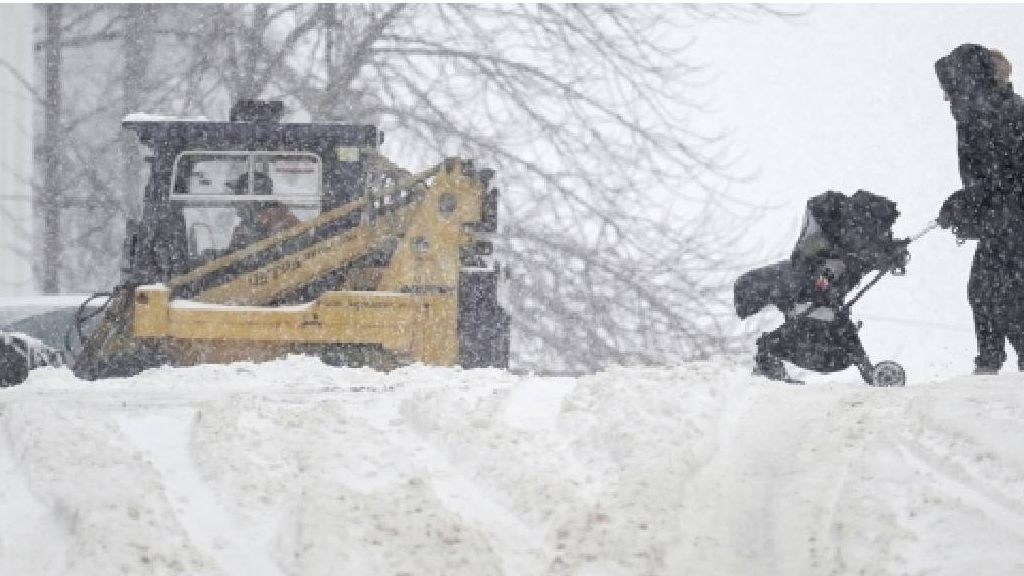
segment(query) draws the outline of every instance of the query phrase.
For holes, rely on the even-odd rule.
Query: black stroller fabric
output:
[[[860,191],[849,197],[839,192],[829,191],[809,199],[800,235],[789,259],[749,271],[739,277],[734,284],[734,307],[739,318],[746,318],[772,305],[782,311],[786,320],[778,329],[762,335],[758,342],[758,362],[774,358],[789,361],[806,369],[822,372],[842,370],[854,364],[867,364],[867,357],[860,342],[858,331],[843,304],[846,297],[871,270],[887,270],[905,265],[905,244],[893,239],[891,228],[899,214],[894,201],[865,191]]]
[[[755,269],[741,275],[734,284],[734,307],[739,318],[746,318],[773,304],[784,313],[798,303],[807,302],[822,305],[841,306],[844,297],[873,269],[883,269],[890,265],[899,245],[892,237],[891,228],[899,214],[895,202],[863,190],[849,197],[839,192],[829,191],[809,199],[800,236],[789,259]],[[814,285],[815,279],[822,276],[828,278],[831,287],[827,290],[817,290]]]
[[[793,299],[799,288],[795,278],[792,264],[788,259],[746,272],[737,279],[734,286],[734,303],[737,315],[743,320],[769,306],[774,305],[780,310],[788,310],[796,303]]]

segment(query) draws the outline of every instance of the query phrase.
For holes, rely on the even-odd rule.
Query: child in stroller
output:
[[[736,281],[734,296],[738,317],[746,318],[769,305],[775,305],[784,315],[785,321],[779,328],[758,337],[754,373],[775,380],[795,382],[788,374],[783,362],[787,361],[805,369],[829,373],[856,366],[867,383],[875,385],[902,385],[905,379],[902,368],[891,362],[872,365],[861,343],[858,325],[851,320],[845,298],[872,269],[902,275],[908,260],[907,241],[894,239],[891,228],[899,214],[893,201],[860,189],[850,197],[831,190],[808,200],[801,232],[790,259],[747,272]]]

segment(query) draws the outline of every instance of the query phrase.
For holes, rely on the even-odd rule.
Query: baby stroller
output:
[[[903,275],[909,258],[907,246],[913,239],[894,239],[891,228],[899,214],[894,201],[861,189],[851,196],[830,190],[808,200],[801,232],[790,259],[749,271],[738,278],[734,286],[734,301],[737,314],[742,320],[773,304],[784,313],[783,325],[758,337],[754,373],[774,380],[801,383],[787,375],[784,360],[807,370],[828,373],[856,366],[867,384],[878,386],[903,386],[906,380],[905,371],[899,364],[889,361],[872,364],[862,345],[859,335],[860,324],[850,320],[850,307],[887,273]],[[845,297],[872,271],[878,271],[877,275],[848,302]],[[935,225],[931,224],[918,237]]]

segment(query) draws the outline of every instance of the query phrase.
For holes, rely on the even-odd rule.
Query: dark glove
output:
[[[955,236],[960,240],[978,239],[982,216],[979,212],[981,207],[979,201],[970,199],[965,190],[961,189],[953,193],[944,201],[936,221],[940,227],[946,229],[951,228]]]
[[[943,229],[947,229],[951,227],[953,222],[953,207],[951,202],[952,196],[945,201],[940,209],[940,211],[936,220],[938,226]]]

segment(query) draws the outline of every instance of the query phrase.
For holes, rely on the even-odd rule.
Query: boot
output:
[[[1002,352],[990,353],[986,352],[978,355],[975,359],[975,368],[971,375],[980,376],[988,376],[998,374],[1006,358],[1006,353]]]

